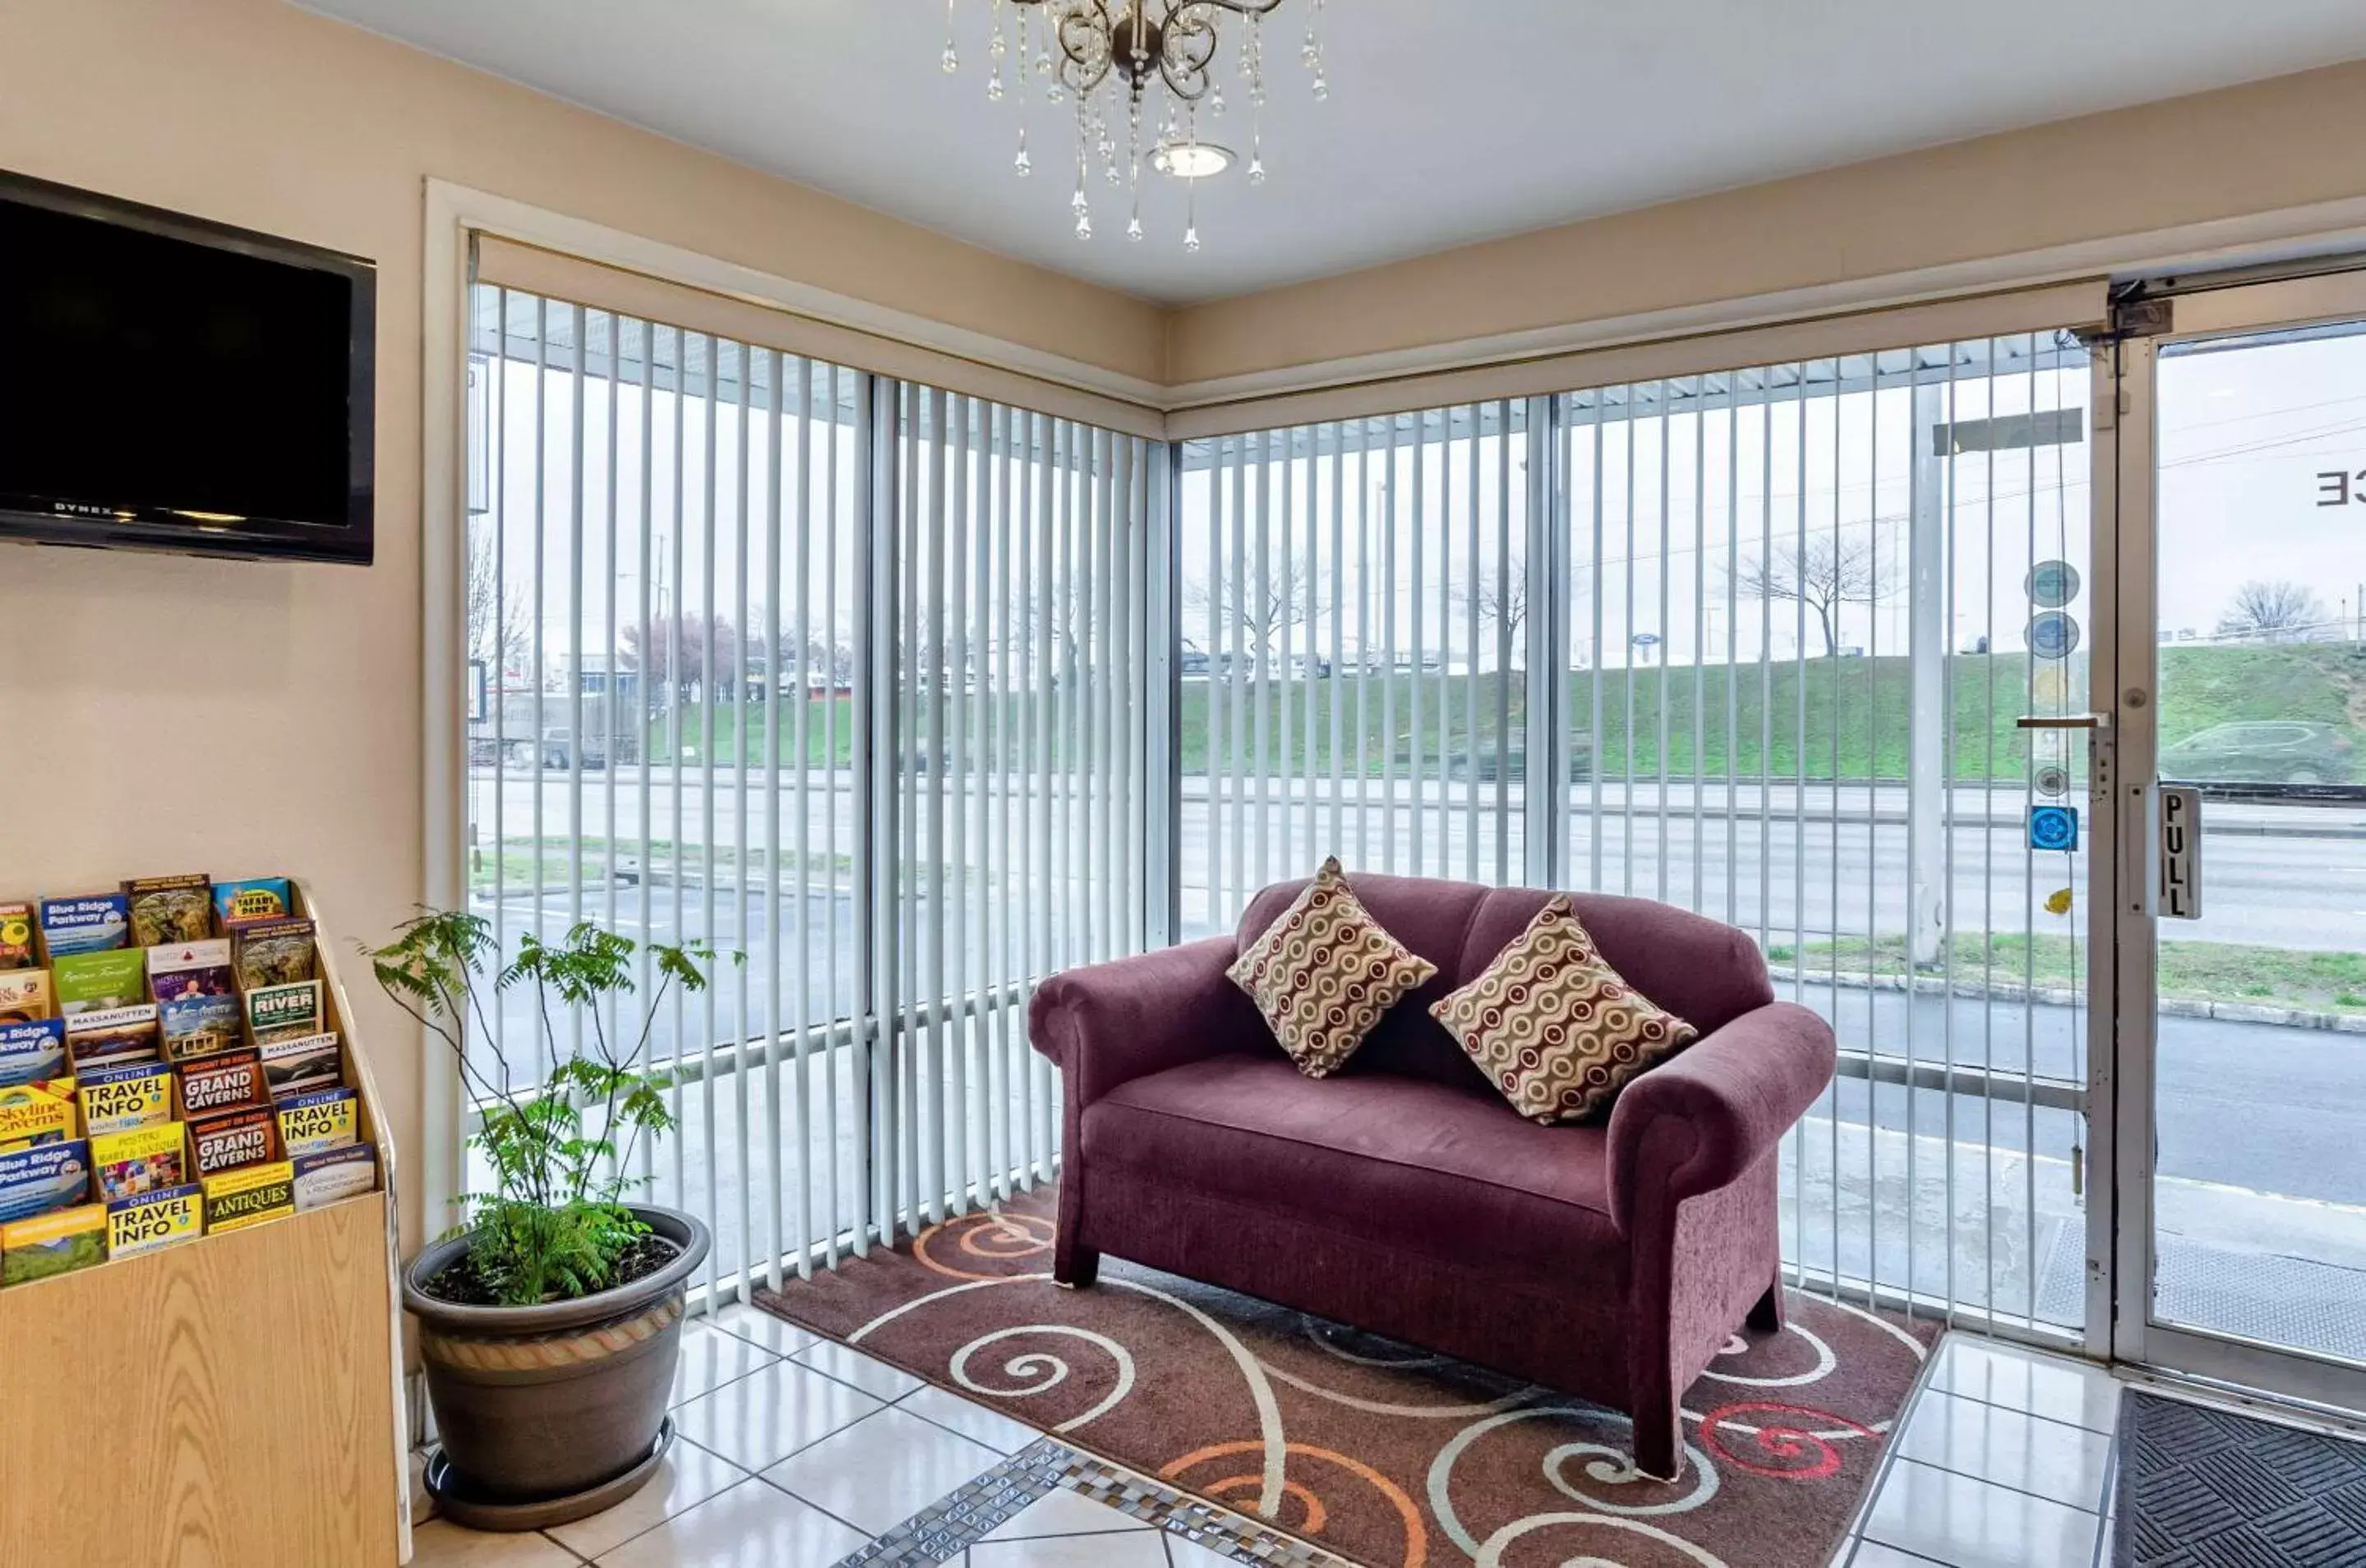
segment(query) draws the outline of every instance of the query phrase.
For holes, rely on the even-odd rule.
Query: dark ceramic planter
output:
[[[429,1296],[421,1287],[466,1250],[465,1239],[444,1240],[422,1250],[404,1272],[404,1305],[421,1323],[420,1347],[445,1466],[450,1503],[474,1507],[476,1528],[543,1528],[614,1504],[655,1471],[653,1458],[675,1372],[687,1283],[709,1252],[710,1233],[696,1217],[662,1208],[633,1206],[635,1215],[681,1249],[667,1268],[631,1283],[580,1300],[527,1307],[460,1306]]]

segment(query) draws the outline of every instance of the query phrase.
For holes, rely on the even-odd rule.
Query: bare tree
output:
[[[2305,640],[2312,630],[2332,618],[2314,592],[2303,584],[2290,581],[2250,581],[2238,587],[2216,628],[2219,635],[2275,643]]]
[[[488,682],[498,688],[506,684],[505,677],[525,671],[532,660],[532,625],[528,601],[523,583],[503,580],[499,555],[499,536],[492,527],[481,521],[471,528],[467,559],[465,591],[468,658],[486,671]]]
[[[738,670],[738,632],[728,618],[719,615],[705,617],[695,615],[655,616],[646,625],[627,624],[619,630],[623,666],[642,672],[651,690],[685,703],[706,684],[708,645],[711,635],[715,681],[728,682]],[[761,670],[760,646],[748,663],[751,671]]]
[[[1261,654],[1270,660],[1279,655],[1285,636],[1296,626],[1312,626],[1319,617],[1320,602],[1312,564],[1303,556],[1275,565],[1268,573],[1260,575],[1250,562],[1239,562],[1235,570],[1222,572],[1214,584],[1194,580],[1186,583],[1183,594],[1186,636],[1204,637],[1211,614],[1229,631],[1222,634],[1238,658],[1253,663]]]
[[[1524,630],[1527,614],[1527,566],[1521,556],[1514,555],[1504,561],[1482,564],[1477,578],[1474,596],[1469,578],[1455,577],[1448,591],[1450,621],[1458,623],[1475,596],[1477,625],[1486,629],[1479,639],[1482,657],[1507,643],[1510,656],[1507,669],[1525,667]]]
[[[1776,549],[1770,558],[1746,559],[1738,570],[1738,581],[1744,590],[1764,600],[1801,602],[1814,616],[1821,632],[1826,658],[1837,654],[1839,620],[1847,604],[1876,604],[1891,596],[1896,588],[1895,562],[1876,558],[1870,540],[1819,536]]]

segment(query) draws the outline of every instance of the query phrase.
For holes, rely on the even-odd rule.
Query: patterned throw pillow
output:
[[[1626,1084],[1697,1039],[1698,1030],[1635,992],[1602,956],[1565,897],[1555,897],[1476,979],[1433,1005],[1430,1010],[1521,1115],[1544,1124],[1579,1120],[1606,1106]]]
[[[1436,966],[1408,951],[1376,922],[1354,895],[1334,856],[1284,914],[1242,953],[1226,973],[1256,1003],[1286,1052],[1309,1077],[1324,1077],[1342,1066],[1392,1006],[1433,977]]]

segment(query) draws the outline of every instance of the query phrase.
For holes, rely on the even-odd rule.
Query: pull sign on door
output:
[[[2200,856],[2202,831],[2200,790],[2190,787],[2162,786],[2158,789],[2158,864],[2157,913],[2163,918],[2199,919],[2203,913]]]

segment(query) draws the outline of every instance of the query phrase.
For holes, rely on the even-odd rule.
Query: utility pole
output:
[[[1944,387],[1932,383],[1913,388],[1909,548],[1909,626],[1910,703],[1908,778],[1909,820],[1909,952],[1916,967],[1938,962],[1947,919],[1944,902],[1946,782],[1944,776],[1945,736],[1945,671],[1951,639],[1945,617],[1945,459],[1938,449],[1942,434]]]

